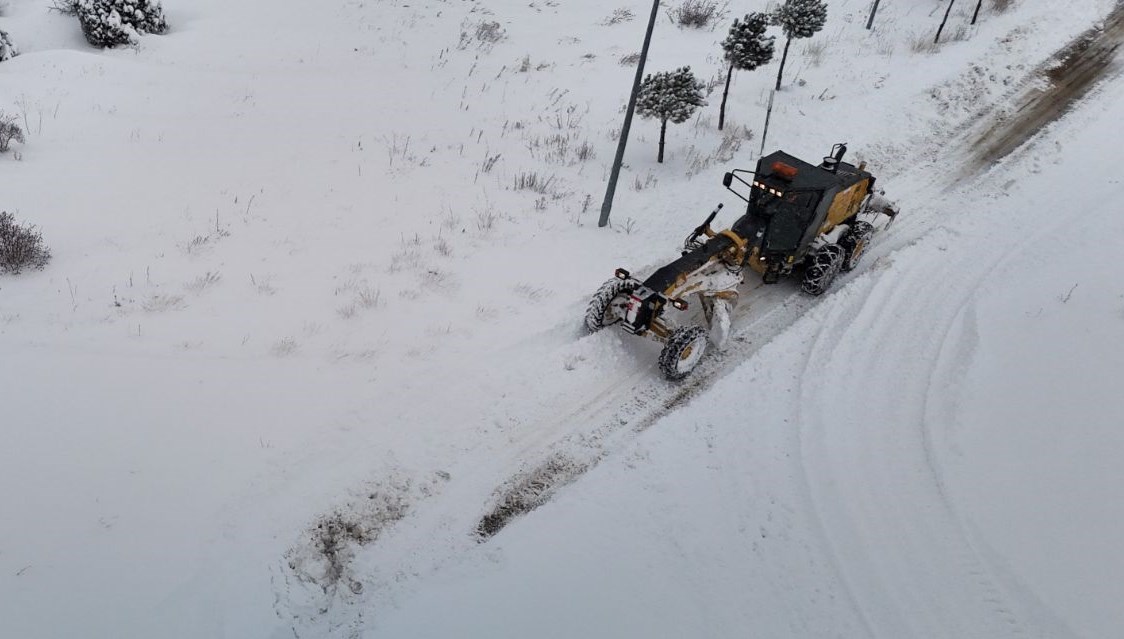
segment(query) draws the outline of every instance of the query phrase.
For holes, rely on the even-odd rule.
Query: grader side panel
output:
[[[837,226],[856,213],[869,192],[870,179],[863,179],[836,195],[829,209],[827,218],[821,232],[826,232]]]

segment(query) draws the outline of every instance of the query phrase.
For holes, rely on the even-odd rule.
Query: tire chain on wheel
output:
[[[659,368],[666,378],[673,381],[683,379],[694,370],[694,365],[688,371],[679,371],[678,366],[684,349],[694,342],[699,342],[694,347],[702,349],[704,354],[707,343],[705,338],[700,340],[706,333],[706,329],[700,326],[679,327],[672,332],[659,357]]]
[[[635,288],[635,283],[615,278],[606,282],[597,290],[588,304],[584,319],[584,326],[589,333],[594,333],[605,327],[606,314],[609,310],[614,299],[623,294],[631,293]]]
[[[844,250],[844,258],[841,270],[845,272],[851,271],[858,265],[873,234],[873,226],[866,222],[855,222],[847,233],[840,239],[839,244]]]
[[[841,268],[844,260],[844,249],[837,244],[824,244],[811,257],[811,262],[806,269],[802,285],[802,289],[805,293],[816,296],[820,295],[828,289]]]

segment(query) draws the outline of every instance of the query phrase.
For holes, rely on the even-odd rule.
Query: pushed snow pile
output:
[[[168,30],[162,7],[159,0],[78,0],[74,6],[85,37],[90,44],[99,47],[107,47],[135,43],[139,35],[150,34],[161,34]]]

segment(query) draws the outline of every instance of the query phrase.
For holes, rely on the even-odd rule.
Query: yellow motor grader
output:
[[[692,372],[706,352],[708,340],[721,347],[729,336],[731,315],[748,269],[760,274],[766,284],[777,283],[781,277],[800,271],[803,292],[818,296],[828,289],[838,272],[855,269],[873,233],[872,219],[883,214],[892,218],[897,213],[873,190],[875,179],[865,168],[844,162],[846,144],[836,144],[820,165],[812,165],[780,150],[759,159],[755,171],[737,169],[724,175],[723,185],[746,203],[746,211],[729,229],[716,232],[710,226],[722,207],[721,203],[685,240],[681,256],[641,281],[622,268],[595,293],[587,308],[584,325],[591,333],[614,324],[635,335],[648,336],[665,343],[659,358],[659,367],[667,379],[680,380]],[[684,324],[692,295],[701,305],[706,326]]]

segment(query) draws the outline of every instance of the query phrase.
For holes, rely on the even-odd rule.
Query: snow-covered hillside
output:
[[[715,90],[698,117],[668,130],[667,162],[655,163],[658,122],[635,121],[610,229],[595,224],[634,68],[619,61],[641,47],[647,2],[331,2],[166,0],[169,32],[117,51],[88,48],[75,19],[49,10],[49,0],[6,0],[0,20],[23,54],[0,64],[0,110],[18,115],[28,140],[0,157],[0,209],[40,226],[55,256],[44,271],[0,276],[0,637],[900,637],[1111,637],[1120,629],[1122,492],[1124,402],[1112,383],[1124,366],[1124,293],[1114,272],[1124,189],[1117,170],[1124,92],[1112,43],[1066,48],[1114,10],[1112,0],[1020,1],[967,29],[973,3],[955,7],[940,51],[921,50],[944,12],[936,0],[883,1],[874,31],[864,30],[868,1],[831,0],[825,31],[793,44],[766,145],[814,160],[845,140],[905,212],[876,238],[866,262],[822,298],[806,298],[793,283],[747,287],[731,344],[681,385],[660,379],[653,345],[612,332],[583,336],[579,322],[589,294],[620,265],[641,273],[675,256],[678,241],[721,201],[732,223],[739,204],[719,183],[724,170],[753,166],[777,63],[735,76],[725,133],[716,130],[725,24],[764,3],[731,6],[718,29],[680,29],[661,13],[648,71],[689,66]],[[481,536],[480,523],[514,495],[530,493],[534,509]],[[1067,81],[1076,53],[1101,48],[1085,82]]]

